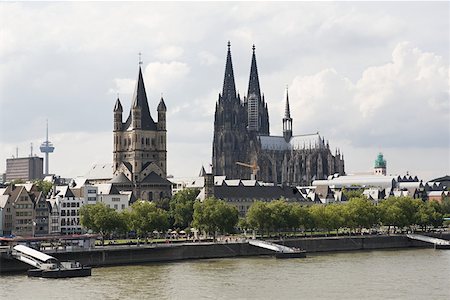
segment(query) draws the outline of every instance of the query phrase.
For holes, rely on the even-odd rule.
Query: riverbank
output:
[[[272,251],[250,245],[246,242],[226,243],[209,243],[202,243],[161,244],[133,246],[104,246],[82,251],[60,252],[49,251],[45,252],[63,261],[74,260],[84,265],[95,267],[148,263],[155,262],[166,262],[183,260],[217,258],[242,257],[248,256],[273,255]],[[417,248],[433,247],[433,245],[420,241],[412,240],[403,235],[394,235],[390,236],[359,236],[303,238],[283,240],[271,240],[271,241],[291,247],[301,248],[308,253],[322,252],[368,250],[384,249]],[[7,257],[6,253],[2,253],[0,259],[0,273],[23,272],[31,267],[12,258]],[[450,232],[440,236],[444,239],[450,240]]]

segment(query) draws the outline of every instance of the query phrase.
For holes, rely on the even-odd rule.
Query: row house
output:
[[[85,199],[81,197],[77,197],[69,187],[70,186],[56,186],[53,193],[49,199],[50,203],[53,203],[53,208],[58,209],[59,215],[55,212],[52,213],[52,219],[59,217],[59,229],[62,234],[82,234],[82,228],[80,220],[79,210],[85,203]]]
[[[35,194],[38,190],[29,190],[23,185],[11,185],[6,188],[0,190],[1,197],[0,198],[0,209],[1,215],[0,234],[5,236],[9,235],[24,236],[34,236],[36,229],[36,215],[35,208],[36,204],[35,201],[36,197]]]

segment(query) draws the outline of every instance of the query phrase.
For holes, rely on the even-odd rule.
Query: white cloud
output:
[[[185,63],[176,61],[172,61],[168,63],[156,62],[149,63],[145,68],[144,80],[151,89],[158,91],[164,92],[165,89],[172,88],[177,85],[177,82],[184,78],[188,74],[190,70],[189,66]]]
[[[325,128],[334,138],[351,139],[354,145],[369,147],[376,145],[384,147],[395,147],[402,144],[417,147],[428,147],[449,145],[448,125],[450,120],[449,67],[440,56],[432,53],[426,53],[406,42],[397,44],[392,53],[392,61],[386,64],[367,68],[355,84],[332,69],[326,69],[314,75],[294,78],[290,88],[291,100],[291,111],[295,118],[294,128],[309,129],[314,126],[319,129]]]
[[[198,55],[199,60],[201,65],[206,65],[208,66],[216,64],[220,62],[221,62],[221,60],[211,53],[207,51],[200,51]]]
[[[115,86],[115,88],[111,88],[108,93],[115,94],[119,93],[120,97],[120,94],[124,94],[128,95],[133,93],[136,82],[136,80],[125,78],[118,78],[113,80],[113,82]]]
[[[184,49],[180,47],[176,46],[165,46],[160,48],[156,51],[156,52],[155,56],[159,59],[165,61],[172,61],[180,58],[183,54],[184,53]]]

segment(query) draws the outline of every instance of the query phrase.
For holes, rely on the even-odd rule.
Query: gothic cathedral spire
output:
[[[252,48],[253,51],[252,56],[251,66],[249,82],[247,97],[249,97],[253,94],[255,94],[259,102],[260,100],[261,102],[261,95],[260,88],[259,79],[256,60],[255,49],[255,45],[253,45]]]
[[[236,91],[234,75],[231,54],[231,44],[229,40],[228,42],[228,48],[226,64],[225,71],[223,89],[222,95],[222,99],[229,101],[236,99]]]

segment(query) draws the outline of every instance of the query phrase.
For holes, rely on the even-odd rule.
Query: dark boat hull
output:
[[[45,270],[35,269],[31,269],[27,271],[27,275],[30,277],[54,278],[65,278],[82,277],[91,276],[91,267],[80,267],[82,268],[66,269]]]
[[[306,251],[297,251],[295,252],[277,252],[275,255],[275,257],[280,259],[295,258],[305,258],[306,256]]]
[[[435,244],[435,249],[439,249],[443,250],[442,249],[446,250],[450,250],[450,245],[448,244]]]

